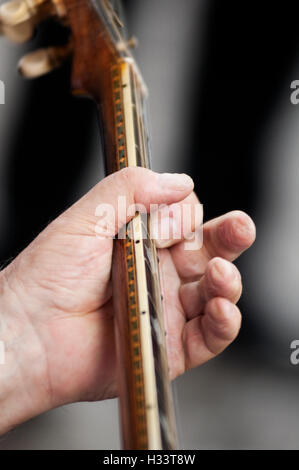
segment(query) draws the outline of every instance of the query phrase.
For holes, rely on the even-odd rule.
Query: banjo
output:
[[[13,0],[0,7],[0,31],[13,41],[24,42],[31,38],[37,25],[48,17],[55,17],[66,27],[70,29],[70,40],[67,45],[38,50],[25,56],[19,63],[20,73],[27,78],[36,78],[60,66],[65,59],[72,58],[71,86],[73,93],[90,97],[96,104],[99,113],[106,168],[108,174],[130,166],[150,167],[150,154],[146,112],[147,89],[137,65],[130,51],[136,42],[133,38],[127,40],[121,15],[115,3],[108,0]],[[169,450],[178,448],[171,387],[168,372],[162,299],[159,278],[159,261],[154,243],[150,235],[150,220],[137,211],[135,217],[124,227],[124,235],[114,241],[112,276],[118,362],[118,376],[123,443],[124,449],[144,449]]]

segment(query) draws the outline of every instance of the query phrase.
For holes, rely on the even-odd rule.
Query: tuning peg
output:
[[[33,32],[34,26],[30,18],[29,9],[25,1],[16,0],[4,4],[0,6],[0,27],[1,33],[7,37],[15,42],[24,42],[32,36]]]
[[[138,47],[139,41],[138,43],[138,38],[137,38],[134,36],[132,36],[127,42],[127,47],[130,49],[135,49]]]
[[[29,20],[32,16],[33,13],[30,10],[30,8],[26,1],[20,0],[14,0],[3,4],[0,7],[0,17],[1,21],[4,25],[8,25],[12,26]]]
[[[12,0],[0,6],[0,22],[2,33],[10,39],[16,42],[25,42],[33,35],[34,29],[37,23],[48,17],[56,15],[60,17],[64,17],[65,11],[63,7],[62,0]]]
[[[34,24],[30,21],[26,22],[13,26],[2,25],[0,28],[0,32],[13,42],[20,43],[26,42],[28,40],[32,37],[34,30]]]
[[[44,75],[61,66],[64,61],[71,55],[72,51],[72,44],[67,44],[69,45],[57,47],[53,47],[42,49],[36,51],[28,54],[21,59],[18,65],[18,69],[21,75],[28,79],[37,78]]]
[[[134,49],[138,47],[138,39],[134,36],[132,36],[128,41],[124,41],[122,40],[117,43],[117,50],[120,52],[124,52],[128,50],[129,49]]]
[[[12,0],[9,2],[7,2],[0,6],[0,19],[3,24],[9,26],[14,26],[28,21],[34,18],[44,3],[45,4],[48,0]]]

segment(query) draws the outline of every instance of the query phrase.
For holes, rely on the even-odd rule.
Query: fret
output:
[[[149,302],[147,291],[147,281],[141,230],[145,230],[139,213],[127,226],[127,231],[132,238],[131,243],[127,242],[127,268],[131,270],[128,275],[136,279],[136,283],[128,280],[128,295],[135,299],[134,304],[129,301],[129,314],[134,326],[131,330],[131,339],[132,357],[138,355],[138,364],[142,365],[142,369],[134,369],[134,381],[133,385],[137,399],[137,407],[140,413],[143,409],[143,419],[137,419],[137,431],[139,442],[138,446],[142,448],[157,449],[162,449],[162,442],[160,425],[155,366],[153,354],[153,345],[151,337],[151,326]],[[112,74],[114,97],[114,108],[118,165],[120,170],[122,165],[131,166],[142,165],[144,161],[143,154],[140,150],[139,128],[136,127],[136,107],[134,102],[135,96],[132,82],[131,67],[130,63],[123,62],[112,69]],[[143,401],[139,400],[139,395],[143,397]]]
[[[146,449],[148,441],[146,420],[145,399],[143,376],[143,369],[141,353],[140,321],[138,311],[137,283],[135,265],[135,253],[133,245],[132,234],[128,232],[132,229],[128,226],[125,245],[126,249],[127,273],[127,282],[129,286],[129,318],[131,333],[131,352],[133,360],[134,385],[137,398],[137,417],[139,440],[139,445],[141,449]]]
[[[176,447],[176,437],[173,431],[174,427],[171,392],[169,387],[165,340],[163,312],[159,280],[159,272],[155,245],[150,238],[150,222],[149,217],[145,218],[143,214],[137,214],[127,226],[126,259],[128,274],[127,280],[129,300],[131,359],[134,365],[133,372],[133,380],[134,394],[137,400],[138,415],[137,422],[137,433],[140,437],[138,444],[139,448],[158,449],[171,449]],[[111,72],[114,101],[114,111],[117,166],[119,170],[127,166],[140,166],[149,167],[149,141],[145,126],[145,102],[146,92],[141,78],[131,59],[115,64]],[[130,235],[131,241],[127,240]]]

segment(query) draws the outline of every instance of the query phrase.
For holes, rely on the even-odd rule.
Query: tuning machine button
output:
[[[34,10],[32,11],[29,5],[26,1],[22,0],[13,0],[0,6],[0,18],[2,23],[7,26],[13,26],[27,21],[34,15]]]
[[[133,36],[126,41],[122,40],[117,43],[117,48],[118,52],[124,52],[128,50],[129,49],[136,49],[138,46],[138,39],[134,36]]]
[[[1,25],[0,29],[0,33],[4,35],[13,42],[20,43],[26,42],[28,40],[33,36],[34,29],[34,25],[32,22],[28,21],[14,26]]]
[[[64,61],[71,55],[72,51],[72,45],[71,43],[65,46],[53,47],[38,50],[28,54],[22,58],[19,62],[18,67],[20,74],[26,78],[30,79],[39,77],[44,75],[61,66]]]
[[[65,12],[63,0],[12,0],[0,6],[0,28],[2,33],[10,39],[16,42],[26,42],[33,34],[36,24],[48,17],[56,15],[60,17],[64,16]]]

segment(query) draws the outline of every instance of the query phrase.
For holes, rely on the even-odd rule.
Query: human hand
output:
[[[5,410],[0,419],[0,433],[5,432],[21,422],[47,410],[70,402],[105,399],[117,395],[116,364],[114,337],[112,286],[110,278],[113,241],[110,237],[100,239],[95,236],[96,217],[95,209],[98,204],[108,203],[117,208],[117,196],[126,196],[128,205],[141,202],[148,210],[150,204],[198,204],[191,179],[185,175],[160,175],[145,169],[132,168],[123,170],[104,179],[79,201],[54,221],[1,273],[0,286],[1,290],[0,305],[1,318],[0,337],[6,344],[6,363],[0,366],[0,407]],[[204,244],[199,250],[184,251],[184,241],[170,240],[159,250],[167,328],[167,344],[170,369],[173,378],[190,368],[198,366],[219,353],[233,341],[240,329],[241,315],[236,305],[241,293],[241,278],[237,269],[231,262],[253,243],[255,236],[254,224],[246,214],[236,211],[206,223],[203,228]],[[112,227],[116,234],[118,228]]]

